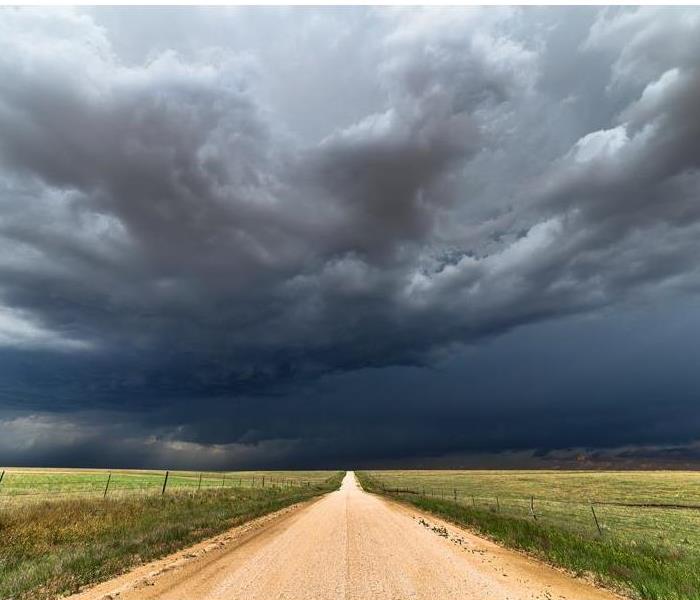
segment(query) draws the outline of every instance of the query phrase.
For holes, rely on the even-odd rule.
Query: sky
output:
[[[82,8],[0,9],[0,464],[201,469],[522,466],[614,463],[699,464],[700,445],[700,8],[366,8]]]

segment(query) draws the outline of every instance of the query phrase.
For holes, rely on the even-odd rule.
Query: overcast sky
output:
[[[228,468],[314,466],[536,464],[583,452],[595,456],[700,459],[700,9],[571,7],[514,9],[212,8],[1,9],[0,14],[0,464]]]

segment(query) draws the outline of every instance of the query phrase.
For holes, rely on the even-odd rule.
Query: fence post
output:
[[[0,483],[1,483],[3,479],[5,474],[5,470],[4,469],[0,475]]]
[[[200,471],[198,483],[197,492],[199,492],[201,488],[202,478],[202,474]]]
[[[261,487],[265,488],[265,476],[262,476],[262,483]]]
[[[107,481],[105,487],[103,494],[103,499],[106,498],[111,479],[111,470],[108,475]]]
[[[537,517],[534,508],[534,496],[531,496],[531,500],[530,507],[531,513],[534,520],[537,521]]]
[[[497,510],[497,512],[500,512],[500,504],[498,496],[496,496]]]
[[[472,494],[471,499],[472,497],[472,502],[473,508],[476,508],[475,498]]]
[[[454,501],[457,502],[457,493],[456,488],[453,489],[454,495]]]
[[[252,480],[252,487],[255,487],[255,478],[253,475]]]
[[[164,495],[166,488],[169,476],[169,471],[166,470],[166,472],[162,488],[161,495]]]
[[[602,531],[600,526],[592,503],[590,505],[593,516],[599,535],[602,535]]]
[[[225,484],[226,474],[224,471],[222,478],[222,480],[221,487],[223,488]]]

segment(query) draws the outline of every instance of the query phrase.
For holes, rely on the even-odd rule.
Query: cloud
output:
[[[99,408],[98,422],[112,411],[123,411],[133,421],[170,432],[169,443],[245,445],[253,438],[291,455],[299,443],[328,452],[335,438],[337,457],[360,451],[327,406],[313,402],[308,425],[266,421],[263,410],[300,409],[309,387],[344,373],[433,365],[457,350],[533,324],[621,308],[642,298],[678,298],[697,288],[698,184],[700,71],[695,58],[700,24],[696,10],[437,9],[314,11],[174,10],[172,17],[190,23],[187,36],[169,35],[150,14],[127,11],[6,9],[0,24],[0,342],[7,370],[0,390],[6,406],[38,414]],[[454,452],[463,439],[443,443],[407,422],[404,449]],[[502,447],[523,448],[519,432],[510,430],[499,439]],[[197,412],[198,405],[215,420],[229,419],[223,431]],[[380,430],[369,449],[381,455]],[[266,31],[264,44],[244,31]],[[659,43],[673,36],[673,48]]]
[[[99,467],[107,464],[112,467],[139,464],[146,468],[159,468],[165,465],[169,468],[184,469],[225,469],[232,463],[244,468],[254,467],[259,464],[287,466],[290,454],[298,447],[298,441],[290,440],[264,441],[258,444],[242,443],[220,444],[201,444],[174,439],[172,433],[155,434],[119,423],[95,425],[95,415],[87,419],[58,417],[49,413],[0,419],[0,450],[7,464],[18,466],[33,465],[59,466],[67,464],[78,464]]]
[[[0,305],[0,346],[35,348],[42,348],[58,350],[85,350],[90,349],[91,345],[81,341],[63,337],[45,329],[28,319],[18,311],[4,308]]]

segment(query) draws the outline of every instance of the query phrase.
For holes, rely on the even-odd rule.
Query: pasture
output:
[[[106,498],[104,492],[110,472],[83,470],[14,469],[6,472],[0,487],[0,600],[46,600],[77,591],[88,584],[107,579],[134,566],[162,556],[249,520],[337,488],[343,475],[338,472],[261,472],[203,474],[196,473],[170,472],[164,493],[165,473],[144,471],[113,471]]]
[[[532,552],[549,561],[581,573],[588,572],[607,585],[618,586],[638,597],[653,600],[700,599],[700,472],[647,471],[368,471],[357,474],[366,490],[394,497],[466,525],[507,545]]]
[[[220,489],[247,488],[299,487],[321,483],[331,476],[333,472],[323,471],[251,471],[221,472],[130,470],[7,468],[0,467],[0,506],[27,502],[77,498],[120,497],[126,495],[156,495],[164,493],[191,492]]]

